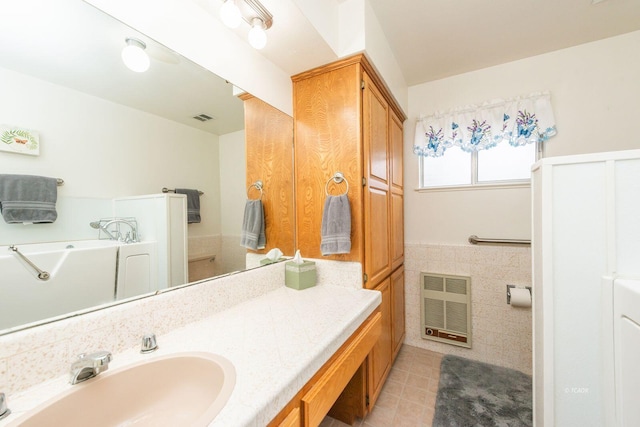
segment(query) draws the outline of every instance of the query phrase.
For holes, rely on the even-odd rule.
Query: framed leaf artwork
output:
[[[0,151],[4,151],[37,156],[40,151],[40,143],[38,133],[32,130],[24,129],[12,126],[4,125],[0,125]]]

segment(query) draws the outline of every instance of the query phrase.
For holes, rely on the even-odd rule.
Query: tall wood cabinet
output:
[[[260,197],[260,193],[252,184],[259,180],[263,183],[262,199],[265,218],[266,245],[264,249],[250,252],[265,253],[274,248],[279,248],[285,255],[294,255],[293,168],[293,150],[292,146],[293,118],[250,94],[243,94],[239,96],[244,102],[247,198],[255,199]]]
[[[304,257],[320,258],[321,228],[326,185],[332,195],[342,194],[346,189],[346,184],[329,181],[336,172],[341,172],[347,181],[351,213],[351,250],[349,254],[331,255],[324,258],[329,259],[361,262],[363,266],[363,286],[382,292],[382,333],[368,358],[366,381],[370,408],[375,403],[404,337],[404,285],[403,264],[404,260],[403,221],[403,124],[406,116],[365,55],[360,54],[293,76],[294,110],[294,147],[296,210],[296,246]]]

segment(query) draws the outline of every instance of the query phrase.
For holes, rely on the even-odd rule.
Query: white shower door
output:
[[[618,425],[625,427],[640,426],[640,406],[638,402],[638,386],[640,382],[640,280],[617,279],[614,283],[614,319],[615,363],[617,414]]]

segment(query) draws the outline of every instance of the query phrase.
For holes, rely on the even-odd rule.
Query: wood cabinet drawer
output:
[[[368,320],[364,326],[335,361],[303,397],[301,402],[305,426],[318,426],[358,369],[378,339],[381,333],[381,314],[378,312]]]
[[[278,427],[300,427],[300,408],[299,407],[295,408],[294,408],[280,424],[278,424]]]

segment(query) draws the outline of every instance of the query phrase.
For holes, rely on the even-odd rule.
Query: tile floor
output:
[[[372,412],[362,420],[356,420],[354,427],[431,427],[435,408],[435,403],[439,380],[442,354],[406,345],[403,345],[393,365],[390,373]],[[344,427],[348,425],[332,418],[326,417],[319,427]]]

